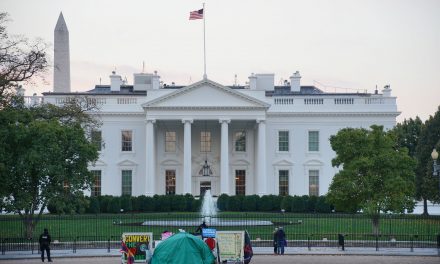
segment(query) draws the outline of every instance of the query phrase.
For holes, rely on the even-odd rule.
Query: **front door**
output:
[[[207,190],[211,190],[211,182],[209,181],[201,181],[200,184],[200,197],[203,197],[205,193]]]

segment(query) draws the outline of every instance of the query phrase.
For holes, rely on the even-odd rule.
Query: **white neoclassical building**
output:
[[[134,74],[134,85],[127,85],[114,71],[110,78],[110,85],[99,85],[87,92],[70,92],[70,69],[69,32],[61,13],[54,31],[55,42],[54,57],[54,92],[43,93],[42,97],[27,98],[31,104],[42,102],[61,105],[72,97],[83,96],[99,106],[99,111],[93,112],[102,122],[100,129],[90,133],[100,147],[99,160],[89,168],[97,177],[90,194],[124,195],[187,194],[199,195],[209,188],[214,195],[225,193],[231,195],[271,194],[292,195],[318,195],[325,194],[337,169],[332,167],[331,161],[335,154],[330,147],[329,138],[345,127],[369,127],[374,124],[382,125],[388,129],[394,127],[398,114],[396,101],[388,85],[379,93],[326,93],[313,86],[301,86],[301,75],[296,71],[282,86],[274,86],[274,74],[251,74],[247,86],[227,86],[217,83],[206,78],[189,86],[164,85],[156,73],[144,73]]]
[[[388,129],[394,127],[398,113],[395,97],[391,96],[391,89],[386,87],[379,93],[326,93],[313,86],[300,86],[301,77],[297,71],[284,86],[274,86],[274,74],[251,74],[248,86],[227,86],[205,79],[188,86],[162,85],[158,74],[134,73],[134,85],[127,85],[114,72],[110,77],[111,85],[96,85],[94,89],[83,93],[52,92],[43,94],[43,101],[60,105],[68,98],[74,96],[84,96],[100,105],[98,115],[102,122],[100,129],[92,132],[92,136],[101,146],[99,160],[90,168],[98,178],[91,193],[96,194],[123,195],[186,194],[199,195],[209,188],[214,195],[259,194],[321,195],[325,194],[337,169],[332,167],[331,159],[335,156],[328,139],[344,127],[368,127],[374,124],[382,125]]]

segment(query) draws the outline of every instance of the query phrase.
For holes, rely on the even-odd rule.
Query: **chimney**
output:
[[[272,74],[256,74],[257,80],[256,84],[257,82],[256,89],[258,90],[273,91],[274,89],[274,74],[270,73]]]
[[[160,87],[160,77],[157,73],[157,71],[154,71],[154,75],[152,77],[152,88],[155,89],[159,89]]]
[[[114,71],[112,71],[112,75],[108,76],[110,77],[111,87],[111,92],[118,92],[120,91],[121,83],[122,85],[122,80],[120,75],[116,75],[116,72]]]
[[[252,76],[247,77],[249,78],[249,89],[252,90],[256,90],[257,84],[257,78],[254,74],[253,72],[251,75]]]
[[[301,76],[299,72],[300,71],[296,71],[291,77],[290,75],[290,81],[291,91],[294,92],[300,92],[300,84]]]
[[[384,97],[391,97],[391,93],[392,89],[391,90],[390,85],[385,85],[383,90],[382,91]]]

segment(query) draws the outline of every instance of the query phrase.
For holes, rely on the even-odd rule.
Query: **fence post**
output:
[[[410,239],[411,237],[410,242],[410,251],[413,252],[414,252],[414,244],[413,246],[414,241],[414,237],[412,234],[411,236]]]
[[[379,235],[377,234],[375,234],[376,238],[376,251],[379,251],[379,247],[378,242]]]
[[[110,236],[108,239],[107,250],[107,252],[110,253]]]

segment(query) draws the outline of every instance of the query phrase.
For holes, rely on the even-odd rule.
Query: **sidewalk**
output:
[[[408,248],[381,248],[377,252],[375,248],[345,248],[345,252],[340,249],[324,247],[318,248],[320,247],[313,248],[309,251],[307,247],[287,247],[285,250],[285,254],[290,255],[365,255],[388,256],[440,256],[439,251],[433,248],[414,248],[413,252]],[[122,256],[118,249],[112,249],[108,253],[106,249],[78,249],[74,254],[72,250],[51,250],[51,254],[54,258],[75,257],[109,257]],[[0,255],[0,260],[17,259],[26,259],[39,258],[40,256],[36,250],[32,255],[32,251],[11,251],[9,252],[5,252],[5,255]],[[269,255],[273,254],[273,247],[257,247],[253,249],[255,255]]]

